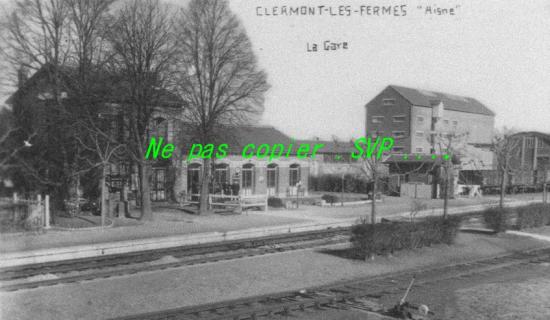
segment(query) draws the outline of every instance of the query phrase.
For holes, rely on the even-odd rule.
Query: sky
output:
[[[459,0],[455,1],[338,1],[337,5],[349,5],[355,8],[361,5],[407,5],[407,17],[358,16],[344,17],[316,16],[312,17],[260,16],[256,15],[256,7],[311,5],[335,5],[333,1],[303,0],[299,1],[243,0],[231,2],[231,7],[241,18],[250,36],[261,65],[268,73],[272,87],[267,96],[263,121],[299,138],[319,137],[330,138],[332,134],[344,138],[363,136],[365,128],[365,104],[389,84],[393,84],[474,97],[496,112],[496,127],[506,126],[524,130],[536,130],[550,132],[550,0],[484,1]],[[306,52],[307,43],[321,43],[326,40],[348,42],[349,50],[332,52]],[[429,16],[416,7],[435,4],[443,8],[455,7],[455,16]]]
[[[339,1],[301,0],[230,0],[230,7],[240,18],[250,38],[260,66],[267,72],[271,89],[266,93],[265,110],[261,123],[274,126],[290,136],[301,139],[316,137],[328,139],[334,136],[344,139],[363,136],[365,129],[365,104],[389,84],[393,84],[474,97],[496,112],[496,126],[550,132],[550,0],[483,1],[463,0],[422,1],[418,0]],[[352,12],[351,16],[331,16],[327,13],[313,16],[267,16],[257,14],[286,6],[319,6],[332,7],[334,13],[342,6],[348,6],[353,11],[365,6],[406,6],[407,16],[370,16]],[[439,16],[424,14],[427,5],[454,9],[456,14]],[[323,51],[323,44],[327,40],[333,42],[348,42],[348,50]],[[307,51],[315,42],[319,46],[317,53]],[[188,1],[171,0],[170,2],[183,4]]]

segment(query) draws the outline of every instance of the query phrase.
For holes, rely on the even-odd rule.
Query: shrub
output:
[[[502,232],[509,228],[507,221],[509,214],[510,216],[510,211],[508,208],[504,208],[492,207],[494,208],[489,208],[483,211],[482,215],[484,220],[485,226],[497,232]]]
[[[451,216],[446,219],[439,217],[430,217],[415,223],[411,222],[394,222],[375,224],[359,223],[352,228],[352,235],[351,240],[353,249],[356,255],[363,258],[377,254],[383,254],[392,253],[397,250],[410,249],[418,248],[435,244],[450,244],[454,243],[456,237],[461,223],[461,218],[456,216]]]
[[[517,208],[517,216],[516,225],[518,229],[530,228],[544,226],[550,224],[550,205],[546,204],[535,204]]]
[[[283,203],[282,199],[281,199],[277,197],[269,197],[267,201],[269,207],[279,208],[284,207],[284,203]]]
[[[325,194],[320,198],[328,203],[333,204],[339,201],[338,197],[334,195],[326,194]]]

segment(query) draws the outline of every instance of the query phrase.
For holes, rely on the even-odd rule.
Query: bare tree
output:
[[[513,137],[514,132],[506,128],[504,128],[495,134],[492,143],[492,147],[495,158],[495,162],[497,174],[499,180],[500,190],[499,207],[503,209],[507,180],[508,176],[519,169],[513,161],[514,157],[518,154],[520,145],[520,139]]]
[[[116,132],[116,127],[111,124],[117,120],[110,117],[108,113],[100,113],[93,117],[82,117],[76,125],[86,134],[77,137],[81,147],[85,151],[83,160],[87,163],[86,171],[99,168],[100,172],[100,180],[99,184],[100,188],[101,218],[102,227],[105,223],[105,219],[108,214],[107,196],[108,192],[106,183],[107,169],[112,165],[118,165],[120,160],[124,158],[125,145],[120,142],[117,138]]]
[[[180,74],[178,80],[178,91],[189,107],[184,110],[183,118],[191,128],[191,135],[202,144],[213,143],[220,137],[218,128],[224,125],[236,125],[248,122],[263,111],[264,93],[269,89],[265,73],[259,69],[248,36],[236,15],[231,12],[227,0],[192,0],[187,8],[182,11],[177,26]],[[206,211],[210,177],[211,159],[204,159],[201,190],[200,212]]]
[[[13,98],[13,109],[16,120],[16,126],[20,129],[16,138],[20,144],[32,133],[37,133],[31,142],[32,146],[18,153],[18,165],[25,169],[20,172],[28,179],[27,184],[36,189],[45,188],[55,192],[58,203],[69,191],[71,172],[74,168],[75,155],[73,133],[67,125],[71,122],[65,116],[66,109],[63,92],[65,91],[62,67],[68,62],[71,52],[71,33],[68,16],[69,8],[65,0],[51,0],[47,1],[33,0],[26,1],[18,0],[14,4],[14,9],[2,20],[1,29],[2,56],[11,70],[7,73],[14,77],[21,89],[29,72],[38,71],[47,82],[42,88],[39,98],[47,107],[48,112],[32,110],[36,103],[32,104],[30,100],[37,98],[22,94]]]
[[[360,138],[352,142],[358,151],[352,153],[350,157],[358,162],[358,167],[362,175],[368,182],[372,183],[372,193],[371,212],[370,216],[371,224],[375,224],[377,219],[376,204],[376,198],[379,188],[381,177],[388,175],[388,168],[385,163],[390,157],[389,152],[392,147],[394,142],[392,138],[383,138],[378,136],[374,138]]]
[[[451,175],[455,164],[460,164],[460,158],[465,155],[468,132],[456,131],[447,132],[439,131],[432,135],[435,149],[434,151],[442,155],[443,161],[439,167],[443,176],[441,180],[443,187],[443,217],[446,218],[448,214],[448,204],[451,193],[450,191],[451,187],[452,177]]]
[[[138,164],[140,175],[141,219],[153,220],[150,198],[150,165],[144,158],[145,151],[149,142],[151,129],[151,122],[153,114],[158,107],[166,102],[163,97],[173,71],[176,44],[173,37],[172,20],[169,9],[157,0],[131,0],[122,7],[115,15],[115,21],[109,32],[109,39],[114,52],[114,64],[116,73],[122,75],[122,82],[124,86],[122,94],[127,96],[127,106],[124,113],[128,128],[129,136],[129,151],[134,160]]]

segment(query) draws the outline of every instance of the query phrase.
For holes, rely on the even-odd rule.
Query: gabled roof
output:
[[[404,98],[414,105],[419,106],[432,107],[436,103],[442,102],[444,106],[444,109],[476,114],[495,116],[495,113],[476,99],[470,97],[458,96],[446,93],[411,88],[393,85],[390,85],[390,87],[399,93]]]

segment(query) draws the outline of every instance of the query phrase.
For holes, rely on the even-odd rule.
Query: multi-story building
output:
[[[455,175],[455,183],[460,179],[468,181],[470,176],[475,176],[475,172],[482,170],[491,170],[493,166],[493,155],[490,149],[493,136],[494,120],[495,114],[487,107],[477,100],[473,98],[432,91],[389,85],[366,105],[366,136],[391,136],[395,139],[389,173],[404,174],[405,181],[412,181],[428,183],[435,183],[434,165],[428,165],[418,169],[417,158],[423,163],[431,161],[437,166],[437,161],[443,154],[454,153],[460,160],[459,175]],[[457,140],[450,144],[438,142],[438,137],[452,137]],[[405,160],[398,155],[415,155]],[[432,161],[431,154],[436,154],[436,159]]]
[[[289,151],[288,156],[270,162],[256,157],[248,160],[241,156],[242,148],[248,144],[282,144],[286,146],[294,142],[289,137],[272,127],[260,126],[228,126],[220,129],[219,136],[226,140],[219,142],[231,145],[227,158],[216,160],[213,170],[213,178],[211,190],[215,192],[231,189],[235,193],[245,195],[258,194],[283,197],[301,192],[306,196],[309,171],[309,164],[307,160],[296,158],[296,150]],[[184,151],[195,142],[184,130],[188,127],[182,119],[182,113],[185,109],[185,103],[176,95],[163,89],[159,94],[158,103],[151,114],[149,128],[150,136],[163,137],[165,141],[180,146],[172,158],[151,160],[151,200],[156,201],[178,200],[179,195],[184,194],[198,194],[202,180],[203,165],[201,159],[187,161]],[[18,89],[7,102],[25,125],[28,132],[47,129],[49,133],[63,133],[60,125],[52,114],[61,108],[53,108],[57,104],[48,67],[43,67],[29,78],[22,79]],[[116,86],[117,82],[110,87],[111,91],[102,93],[97,104],[102,106],[96,110],[99,116],[109,123],[109,134],[116,135],[120,143],[125,144],[128,136],[128,122],[123,111],[132,106],[125,92],[127,88]],[[106,170],[111,199],[119,199],[118,192],[128,192],[130,200],[135,199],[139,188],[138,164],[129,157],[107,166]],[[70,84],[74,71],[69,67],[58,71],[63,75],[58,99],[62,100],[65,108],[72,108],[77,93]],[[92,198],[98,194],[98,175],[91,178],[82,174],[77,193]],[[37,168],[46,171],[53,171],[45,160],[60,162],[62,152],[58,152],[53,146],[43,157],[43,168]],[[59,139],[50,142],[55,144],[75,142],[72,136],[59,134]]]

